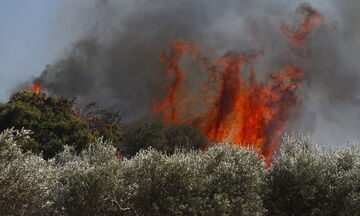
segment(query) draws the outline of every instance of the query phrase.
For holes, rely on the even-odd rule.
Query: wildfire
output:
[[[256,81],[253,62],[262,55],[247,55],[243,53],[230,53],[217,60],[202,57],[199,47],[189,40],[178,40],[170,44],[171,50],[168,55],[162,54],[161,61],[167,65],[167,75],[173,77],[173,82],[168,85],[166,98],[155,103],[152,110],[153,114],[161,113],[163,121],[167,123],[187,123],[195,126],[205,133],[209,140],[220,141],[228,141],[236,145],[253,145],[265,158],[268,165],[272,158],[280,143],[280,137],[287,121],[290,117],[292,111],[300,102],[297,92],[298,87],[303,77],[303,70],[298,66],[286,63],[279,72],[269,74],[266,80],[262,82]],[[184,70],[180,67],[180,62],[184,54],[204,65],[209,72],[209,81],[203,85],[204,97],[198,98],[190,97],[183,87],[184,82],[186,78]],[[281,31],[290,38],[294,46],[300,46],[313,29],[315,25],[322,22],[322,16],[315,10],[307,6],[299,8],[308,15],[299,25],[298,29],[294,31],[282,24]],[[189,98],[199,104],[205,105],[205,111],[201,114],[188,108],[189,104]],[[216,81],[216,85],[208,85],[212,82]]]
[[[309,34],[313,31],[315,26],[322,23],[323,22],[323,18],[321,14],[314,9],[309,5],[305,4],[302,4],[298,9],[299,12],[306,13],[307,15],[305,19],[301,22],[297,26],[296,30],[293,30],[289,27],[282,23],[280,28],[283,33],[292,41],[294,47],[300,48],[304,53],[307,49],[307,47],[303,45],[304,41],[305,38],[309,36]]]
[[[178,40],[171,43],[172,50],[171,51],[170,57],[167,57],[165,53],[160,58],[161,62],[168,65],[167,74],[170,75],[175,74],[173,83],[168,86],[166,99],[162,102],[159,101],[154,104],[152,112],[155,114],[159,112],[163,112],[163,118],[165,121],[174,123],[179,120],[179,111],[181,108],[177,102],[177,101],[182,99],[180,97],[183,93],[181,88],[183,80],[185,79],[185,75],[183,70],[179,64],[181,57],[185,54],[197,59],[199,58],[199,54],[200,48],[191,41],[182,41]]]
[[[41,86],[39,82],[40,81],[34,80],[33,83],[33,87],[29,89],[29,91],[37,94],[39,93],[42,87]]]

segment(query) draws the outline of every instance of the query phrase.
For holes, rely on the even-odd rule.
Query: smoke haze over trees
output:
[[[254,65],[259,79],[265,74],[278,70],[284,61],[301,63],[305,70],[305,81],[302,86],[302,104],[294,115],[292,122],[288,125],[288,129],[314,134],[314,139],[322,143],[336,144],[350,138],[359,139],[358,131],[360,127],[359,90],[359,74],[360,66],[356,58],[359,54],[359,28],[356,24],[359,18],[355,9],[359,3],[355,1],[337,2],[308,1],[324,16],[325,23],[312,34],[307,42],[312,51],[300,60],[286,56],[283,51],[289,42],[279,29],[281,22],[292,25],[304,15],[296,10],[301,1],[288,2],[279,0],[265,1],[236,0],[216,1],[194,1],[186,0],[173,2],[163,0],[149,1],[134,0],[114,1],[93,0],[80,2],[66,1],[63,6],[63,13],[59,16],[58,39],[65,35],[73,35],[74,41],[61,58],[46,68],[40,80],[52,94],[70,97],[75,97],[84,102],[96,101],[103,106],[112,109],[120,109],[127,124],[157,118],[149,114],[154,101],[165,94],[166,85],[158,85],[169,81],[163,75],[166,68],[160,63],[159,58],[169,42],[181,38],[188,38],[199,44],[212,57],[220,57],[230,51],[245,51],[249,53],[264,53],[263,57],[257,60]],[[186,72],[192,78],[184,85],[196,94],[196,84],[202,82],[206,76],[206,72],[193,62],[185,60],[183,64]]]
[[[310,137],[323,145],[344,144],[347,138],[360,140],[360,79],[360,29],[359,0],[310,0],[307,4],[297,0],[176,0],[63,0],[58,15],[53,39],[58,58],[48,64],[40,75],[16,87],[29,90],[16,92],[8,101],[0,104],[0,215],[270,215],[358,215],[360,211],[360,152],[356,144],[335,148],[317,148]],[[188,94],[190,99],[202,97],[202,88],[209,77],[229,86],[219,98],[241,99],[228,103],[216,99],[220,114],[209,120],[231,120],[235,127],[214,127],[220,134],[225,131],[229,134],[218,139],[205,133],[199,126],[208,110],[197,103],[192,104],[190,112],[181,107],[192,121],[164,121],[154,110],[156,103],[170,107],[170,117],[175,116],[172,101],[178,102],[174,92],[181,86]],[[238,128],[250,142],[233,142]],[[259,145],[258,141],[271,137],[280,143],[277,145]],[[308,133],[312,136],[287,135],[284,131]],[[251,93],[238,90],[240,85],[253,87]],[[293,76],[289,78],[287,70],[279,70],[286,65],[293,71]],[[180,41],[180,46],[172,49],[170,43],[176,40]],[[277,128],[265,121],[284,123]],[[276,102],[291,101],[277,109]],[[271,154],[264,154],[264,147],[270,146]],[[295,48],[293,34],[296,40],[304,41]],[[256,116],[248,121],[241,121],[245,116]],[[226,69],[213,69],[217,63]],[[267,86],[270,75],[273,79],[272,85]],[[257,109],[257,107],[276,108],[272,109]],[[245,75],[238,77],[242,69]],[[212,71],[220,72],[212,77]],[[29,89],[33,80],[36,85]],[[225,79],[217,78],[220,73]]]

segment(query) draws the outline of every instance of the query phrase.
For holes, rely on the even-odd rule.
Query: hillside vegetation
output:
[[[331,150],[320,149],[314,146],[310,138],[299,135],[283,135],[281,148],[271,166],[267,168],[263,159],[254,149],[236,146],[225,143],[216,143],[209,145],[201,133],[192,127],[185,125],[166,126],[160,123],[149,123],[128,127],[122,126],[117,122],[111,121],[112,133],[106,133],[102,131],[107,124],[98,124],[94,134],[94,125],[88,118],[72,113],[74,108],[61,99],[21,92],[8,102],[0,105],[0,125],[10,126],[0,134],[0,215],[185,215],[275,215],[360,215],[360,155],[357,147],[349,146]],[[51,103],[57,106],[64,102],[67,114],[51,107]],[[36,107],[45,101],[50,105],[47,109]],[[43,139],[47,134],[52,135],[50,139]],[[54,149],[48,154],[44,151],[48,149]],[[32,101],[39,96],[41,101]]]

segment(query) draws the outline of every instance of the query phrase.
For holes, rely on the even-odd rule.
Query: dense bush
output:
[[[60,187],[57,186],[55,202],[56,210],[66,215],[230,215],[261,215],[264,211],[262,204],[262,195],[264,195],[265,185],[263,180],[265,173],[264,164],[254,151],[238,147],[220,146],[212,148],[205,154],[198,151],[184,152],[177,152],[170,156],[161,153],[153,149],[140,151],[134,158],[120,162],[114,157],[116,151],[108,144],[99,140],[93,144],[89,150],[85,151],[79,156],[73,155],[69,149],[54,158],[53,164],[58,167]]]
[[[4,131],[0,137],[3,148],[1,150],[2,155],[10,155],[1,161],[1,169],[6,170],[10,167],[16,167],[18,175],[12,175],[2,172],[0,176],[0,183],[3,196],[0,202],[2,206],[9,209],[9,214],[20,215],[38,214],[67,215],[194,215],[260,215],[265,210],[262,206],[262,198],[264,187],[263,179],[265,174],[264,163],[258,159],[257,152],[239,147],[223,146],[212,147],[205,153],[198,151],[176,152],[170,156],[153,149],[140,151],[133,159],[120,161],[115,156],[115,150],[110,143],[98,139],[79,155],[75,154],[73,148],[69,147],[52,159],[47,161],[30,153],[22,153],[17,145],[18,141],[13,136],[17,131]],[[13,148],[17,155],[12,156],[8,153]],[[30,158],[26,161],[18,162],[18,158]],[[18,142],[29,142],[28,137]],[[16,173],[14,168],[12,174]]]
[[[9,129],[0,134],[0,215],[164,215],[351,215],[360,215],[360,165],[359,154],[355,148],[344,148],[337,150],[323,150],[313,147],[310,139],[302,136],[285,136],[279,154],[270,168],[265,170],[264,161],[258,156],[257,152],[247,148],[219,144],[212,146],[205,152],[193,150],[176,150],[171,154],[166,154],[154,149],[142,150],[130,159],[120,160],[116,155],[116,150],[111,143],[98,138],[78,155],[73,147],[65,147],[63,151],[48,161],[30,152],[22,152],[19,146],[31,142],[29,131]]]
[[[91,143],[88,149],[83,151],[80,155],[75,155],[73,149],[66,147],[64,152],[60,153],[51,161],[51,165],[57,169],[58,175],[58,185],[53,188],[54,204],[54,208],[63,215],[74,215],[78,216],[85,215],[110,215],[117,212],[117,208],[112,201],[112,193],[116,187],[117,173],[120,165],[115,156],[115,149],[110,143],[102,141],[102,139],[97,139],[95,142]]]
[[[118,199],[125,201],[125,205],[140,215],[262,215],[265,210],[262,204],[262,197],[265,193],[265,186],[264,182],[265,168],[263,161],[259,160],[256,152],[251,150],[239,147],[221,145],[210,148],[208,152],[203,153],[199,151],[184,152],[180,152],[167,156],[155,150],[141,151],[133,159],[124,161],[122,167],[119,178],[123,185],[117,194],[122,198]]]
[[[54,212],[52,211],[51,186],[55,184],[57,178],[56,173],[51,167],[47,166],[47,162],[42,159],[42,158],[31,153],[23,153],[17,143],[28,142],[29,140],[29,131],[24,130],[16,131],[18,130],[9,129],[0,134],[0,215],[47,215]]]
[[[313,146],[310,138],[301,136],[284,136],[281,151],[268,172],[268,186],[271,191],[266,201],[266,205],[269,211],[268,215],[359,215],[360,211],[360,174],[359,153],[353,148],[346,148],[338,150],[321,150]]]
[[[118,127],[114,124],[106,124],[102,120],[102,116],[96,115],[92,112],[86,117],[81,115],[73,109],[73,102],[65,98],[59,98],[52,96],[48,96],[43,93],[36,93],[25,91],[20,91],[11,96],[10,100],[6,103],[0,103],[0,131],[13,127],[16,129],[26,128],[34,132],[32,136],[33,140],[23,144],[21,147],[24,151],[30,150],[37,154],[42,154],[45,159],[51,158],[57,153],[63,150],[64,145],[70,145],[74,147],[77,152],[79,152],[87,147],[89,143],[99,136],[104,136],[109,139],[116,140],[122,135],[117,131]]]
[[[160,122],[152,122],[150,123],[145,123],[131,127],[127,128],[124,133],[122,141],[119,148],[124,156],[129,157],[133,156],[142,149],[145,149],[151,147],[155,149],[165,153],[170,154],[174,153],[176,148],[180,148],[190,150],[204,149],[207,144],[207,140],[203,133],[197,129],[189,125],[182,124],[178,124],[166,126]]]
[[[81,109],[75,102],[65,98],[60,98],[53,96],[49,96],[43,93],[37,93],[26,91],[20,91],[12,95],[7,103],[0,103],[0,131],[13,127],[17,129],[25,128],[33,131],[32,140],[21,144],[21,148],[25,151],[29,150],[48,159],[52,157],[63,150],[65,145],[73,146],[78,153],[87,148],[89,143],[101,136],[113,142],[121,152],[123,156],[129,157],[133,156],[141,149],[145,149],[151,147],[168,154],[172,154],[176,148],[190,149],[203,149],[207,143],[206,137],[197,129],[189,125],[181,125],[181,124],[166,126],[160,122],[146,123],[131,127],[124,128],[119,125],[120,118],[118,113],[99,109],[94,102]]]

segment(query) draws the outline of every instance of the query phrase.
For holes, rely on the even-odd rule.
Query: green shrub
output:
[[[57,178],[57,174],[52,168],[48,166],[47,162],[40,157],[28,152],[23,154],[20,148],[19,149],[18,143],[25,143],[30,141],[28,135],[30,131],[22,130],[18,131],[11,129],[0,134],[0,215],[55,215],[56,212],[52,211],[53,200],[51,198],[51,188],[55,183]]]
[[[0,215],[136,215],[271,215],[357,215],[360,211],[360,166],[359,153],[353,146],[335,150],[322,150],[313,147],[310,139],[302,136],[284,136],[281,149],[271,167],[266,171],[264,162],[253,149],[218,144],[211,146],[205,153],[198,150],[177,149],[170,155],[154,149],[142,150],[130,159],[120,160],[116,155],[116,150],[111,143],[100,138],[93,140],[79,155],[72,146],[65,146],[64,150],[51,159],[46,160],[30,152],[23,152],[19,147],[31,142],[30,131],[9,129],[0,134]]]
[[[177,148],[179,148],[185,150],[198,150],[203,149],[205,148],[207,144],[207,140],[205,136],[201,131],[194,127],[190,125],[184,124],[175,124],[167,127],[164,131],[164,136],[167,142],[163,149],[158,149],[169,154],[173,154]]]
[[[74,103],[66,98],[59,98],[52,96],[48,96],[43,93],[37,93],[23,91],[13,94],[8,103],[0,103],[0,131],[13,127],[17,129],[25,128],[33,131],[32,140],[22,144],[21,147],[24,151],[30,150],[37,154],[42,154],[45,159],[49,159],[62,150],[65,145],[73,146],[77,152],[81,152],[81,150],[86,148],[90,142],[94,140],[96,137],[103,136],[108,139],[118,141],[121,134],[119,128],[116,124],[109,123],[104,121],[103,115],[99,115],[95,112],[91,112],[89,116],[83,116],[76,112],[73,108]]]
[[[165,155],[153,149],[142,151],[130,160],[123,161],[119,178],[122,185],[117,193],[119,202],[122,202],[129,209],[129,215],[137,214],[140,215],[262,215],[265,211],[262,204],[262,197],[265,193],[265,185],[263,180],[265,173],[265,169],[264,162],[258,158],[257,152],[239,147],[225,146],[217,146],[210,148],[208,152],[203,153],[198,151],[184,152],[178,152],[170,156]]]
[[[262,215],[265,210],[262,205],[262,198],[265,194],[264,181],[265,170],[263,161],[259,159],[257,153],[251,150],[239,147],[223,146],[212,147],[205,153],[198,151],[176,152],[172,155],[167,155],[153,149],[141,150],[136,156],[129,160],[117,161],[115,155],[115,150],[109,145],[99,140],[91,145],[90,150],[86,150],[79,156],[73,155],[68,147],[65,152],[56,156],[52,161],[54,167],[58,167],[59,177],[59,185],[53,191],[56,209],[66,215]]]
[[[124,156],[129,157],[133,156],[142,149],[146,149],[150,147],[157,149],[161,149],[165,146],[167,142],[163,132],[164,128],[163,124],[159,122],[155,122],[153,123],[146,123],[142,124],[132,127],[126,129],[124,134],[123,139],[119,147],[120,150]]]
[[[101,139],[97,139],[96,141],[90,144],[89,148],[83,151],[80,155],[76,155],[72,149],[68,147],[65,148],[65,151],[57,155],[52,161],[52,166],[56,167],[59,174],[58,180],[59,184],[54,188],[53,193],[57,211],[64,215],[113,215],[117,210],[116,204],[112,202],[112,194],[115,187],[116,174],[119,168],[119,163],[115,156],[115,149],[109,142],[105,142]]]
[[[263,206],[263,198],[267,192],[264,180],[265,174],[265,162],[259,158],[258,153],[254,150],[236,146],[216,146],[209,149],[205,154],[201,154],[206,166],[201,168],[205,173],[206,178],[204,178],[205,182],[204,193],[198,198],[203,200],[198,205],[204,204],[203,215],[263,215],[265,209]]]
[[[170,154],[174,153],[176,148],[180,148],[190,150],[204,149],[207,144],[207,140],[203,133],[197,129],[189,125],[178,124],[167,126],[160,122],[153,122],[151,123],[146,123],[131,127],[127,129],[123,136],[123,139],[119,147],[123,155],[127,157],[131,157],[133,156],[142,149],[146,149],[150,147],[165,153]]]
[[[359,161],[359,154],[351,148],[345,148],[341,150],[320,150],[314,147],[310,138],[301,136],[284,136],[281,150],[270,169],[268,173],[268,186],[271,191],[266,201],[266,206],[269,211],[267,215],[357,215],[360,211],[360,203],[358,198],[360,194]]]

